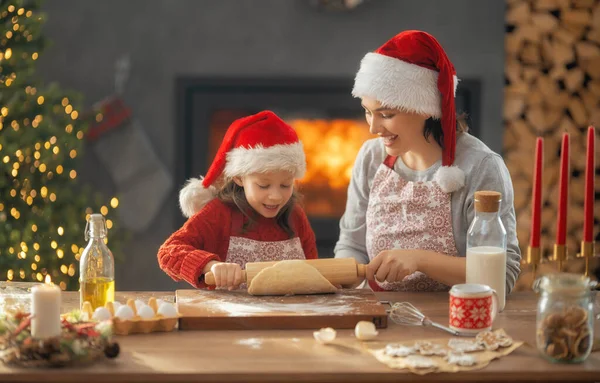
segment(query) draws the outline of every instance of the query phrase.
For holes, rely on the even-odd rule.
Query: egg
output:
[[[329,328],[323,328],[318,331],[313,332],[313,335],[316,341],[321,344],[326,344],[330,343],[335,340],[336,336],[336,332],[333,328],[327,327]]]
[[[123,305],[116,310],[115,316],[122,320],[129,320],[133,318],[134,317],[134,313],[132,309],[128,306],[127,305]]]
[[[98,307],[94,312],[92,318],[94,320],[99,321],[103,321],[111,319],[111,315],[109,310],[105,307]]]
[[[372,322],[366,321],[359,321],[355,327],[355,335],[357,339],[362,340],[370,340],[375,338],[378,334],[375,326]]]
[[[158,314],[163,316],[166,317],[175,317],[178,315],[175,307],[172,303],[164,302],[159,306],[158,310]]]
[[[154,317],[154,312],[150,306],[146,305],[139,307],[137,313],[141,318],[146,319],[150,319]]]
[[[139,311],[141,307],[145,306],[147,304],[143,301],[138,299],[136,299],[134,303],[135,303],[136,311]]]
[[[115,301],[114,300],[113,305],[115,312],[120,308],[123,304],[117,301]]]

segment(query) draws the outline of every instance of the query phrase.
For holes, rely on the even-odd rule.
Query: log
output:
[[[583,71],[579,68],[574,68],[568,72],[565,76],[564,81],[566,87],[570,92],[574,92],[578,90],[582,87],[585,75]]]
[[[518,137],[515,132],[511,129],[509,129],[509,124],[505,122],[504,126],[503,147],[503,152],[505,155],[511,151],[516,149],[519,144]]]
[[[539,11],[548,11],[557,10],[559,7],[558,1],[554,0],[538,0],[534,2],[533,2],[535,9]]]
[[[524,67],[523,70],[523,77],[526,83],[531,84],[535,82],[539,76],[540,75],[540,71],[538,69],[530,67]]]
[[[540,41],[541,35],[540,31],[532,25],[528,24],[522,24],[517,28],[517,33],[520,34],[525,41],[533,43],[537,43]]]
[[[520,53],[523,40],[523,36],[517,33],[509,34],[505,39],[505,51],[508,57],[514,56],[515,57]]]
[[[584,198],[585,192],[584,186],[585,184],[585,177],[571,178],[570,190],[572,197],[571,201],[575,204],[581,204],[583,205],[585,197]],[[586,156],[580,156],[585,157]],[[573,156],[576,157],[578,156]]]
[[[600,57],[597,57],[581,62],[581,66],[591,78],[595,80],[599,80],[600,78]]]
[[[558,19],[549,13],[535,13],[531,15],[531,20],[534,26],[538,28],[541,33],[548,33],[554,30],[558,25]]]
[[[549,75],[549,77],[553,80],[557,81],[563,79],[567,72],[566,66],[563,64],[555,66],[550,70]]]
[[[514,202],[515,210],[520,211],[530,206],[532,189],[532,183],[531,179],[527,179],[522,177],[512,178],[513,178]],[[531,165],[533,167],[533,161]]]
[[[563,28],[559,27],[552,33],[553,37],[556,41],[559,41],[567,45],[571,45],[576,41],[573,35],[568,31]]]
[[[575,57],[573,47],[556,41],[553,45],[553,61],[555,65],[564,65],[569,63],[575,60]]]
[[[527,105],[530,107],[536,106],[540,106],[544,103],[545,99],[545,95],[537,88],[535,88],[531,90],[527,96]]]
[[[545,100],[546,103],[553,111],[562,113],[564,108],[568,105],[570,98],[570,94],[565,91],[558,91],[551,97],[547,97]]]
[[[580,96],[582,100],[586,110],[589,112],[595,111],[598,107],[600,102],[600,98],[599,98],[593,93],[591,89],[583,89],[579,91]],[[590,120],[590,122],[594,121],[596,120]]]
[[[586,31],[587,27],[584,25],[577,24],[563,23],[563,27],[573,36],[575,40],[581,40],[584,35]]]
[[[588,121],[588,115],[586,111],[582,101],[578,96],[572,96],[568,106],[568,110],[573,118],[573,122],[577,125],[582,127],[586,125]],[[570,132],[573,133],[575,132]]]
[[[521,64],[517,60],[513,59],[507,59],[505,62],[505,74],[507,78],[511,84],[521,84],[523,81],[523,68]]]
[[[528,23],[531,15],[530,6],[528,2],[518,2],[509,8],[507,12],[505,17],[506,23],[514,25],[520,25]]]
[[[575,49],[579,60],[586,60],[594,58],[600,57],[600,47],[593,43],[583,41],[575,44]]]
[[[549,36],[548,37],[544,37],[542,38],[541,47],[541,51],[543,59],[546,63],[550,64],[554,62],[554,49]]]
[[[546,97],[551,97],[554,95],[559,93],[559,88],[557,82],[553,80],[547,75],[540,75],[536,82],[536,86],[542,94]]]
[[[527,95],[529,91],[529,87],[526,83],[520,82],[521,83],[517,83],[509,85],[505,87],[505,97],[514,97],[525,96]]]
[[[587,40],[600,44],[600,27],[597,27],[597,29],[592,29],[588,32],[587,36]],[[598,24],[593,24],[596,25],[600,25]]]
[[[535,141],[537,136],[531,128],[525,121],[521,120],[515,120],[508,125],[508,129],[512,130],[518,138],[519,146],[527,148],[526,152],[535,149]],[[533,153],[532,158],[533,160]]]
[[[561,122],[558,129],[555,133],[555,136],[557,140],[561,140],[564,132],[572,134],[577,132],[577,127],[573,121],[572,119],[565,115],[561,121]]]
[[[523,97],[519,96],[512,96],[510,97],[505,97],[504,107],[503,112],[504,118],[508,120],[512,120],[518,118],[522,113],[525,107],[525,101]]]
[[[526,113],[526,118],[528,123],[533,127],[535,132],[538,132],[539,135],[550,130],[546,123],[545,114],[545,110],[541,107],[533,107],[529,109],[528,113]]]
[[[539,45],[531,43],[525,43],[521,52],[521,60],[527,64],[533,65],[537,65],[541,63],[541,59]]]
[[[561,12],[560,18],[562,23],[566,25],[574,25],[586,27],[590,25],[592,20],[592,16],[590,11],[586,9],[571,9],[573,10],[568,10]]]
[[[600,80],[593,80],[595,81],[590,81],[588,84],[588,88],[591,93],[592,94],[598,97],[599,101],[600,99]]]
[[[569,210],[567,216],[567,226],[572,230],[576,230],[578,228],[583,226],[584,218],[584,212],[583,205],[578,204],[570,203],[568,207]],[[579,238],[579,242],[580,240],[583,238]]]
[[[589,9],[593,7],[597,2],[597,0],[573,0],[573,5],[577,8],[587,8]]]

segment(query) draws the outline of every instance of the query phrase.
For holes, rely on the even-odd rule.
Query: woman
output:
[[[456,118],[454,95],[458,81],[452,64],[441,46],[433,36],[421,31],[404,31],[364,57],[355,79],[353,95],[361,99],[371,133],[380,136],[365,143],[358,154],[349,188],[346,210],[340,222],[341,234],[334,251],[336,258],[355,257],[359,263],[368,263],[367,278],[373,290],[428,291],[442,291],[465,280],[466,233],[474,215],[474,192],[478,190],[494,190],[502,193],[501,218],[508,235],[506,293],[510,292],[519,274],[520,254],[516,232],[512,185],[509,173],[501,157],[476,138],[466,133],[466,126]]]

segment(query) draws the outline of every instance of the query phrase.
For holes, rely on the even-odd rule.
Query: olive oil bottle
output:
[[[114,275],[114,259],[112,253],[106,244],[107,230],[105,219],[101,214],[91,214],[86,225],[85,234],[85,239],[89,242],[84,250],[80,259],[80,308],[85,301],[89,301],[93,309],[104,306],[107,301],[114,301],[115,288]]]

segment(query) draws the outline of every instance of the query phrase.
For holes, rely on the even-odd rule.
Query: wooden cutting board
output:
[[[332,327],[336,329],[353,329],[358,321],[372,321],[378,329],[387,327],[387,318],[386,307],[378,301],[371,290],[354,289],[352,290],[342,290],[334,294],[283,296],[251,296],[244,290],[231,291],[217,290],[176,290],[176,301],[180,315],[179,330],[284,329],[317,329],[325,327]]]

